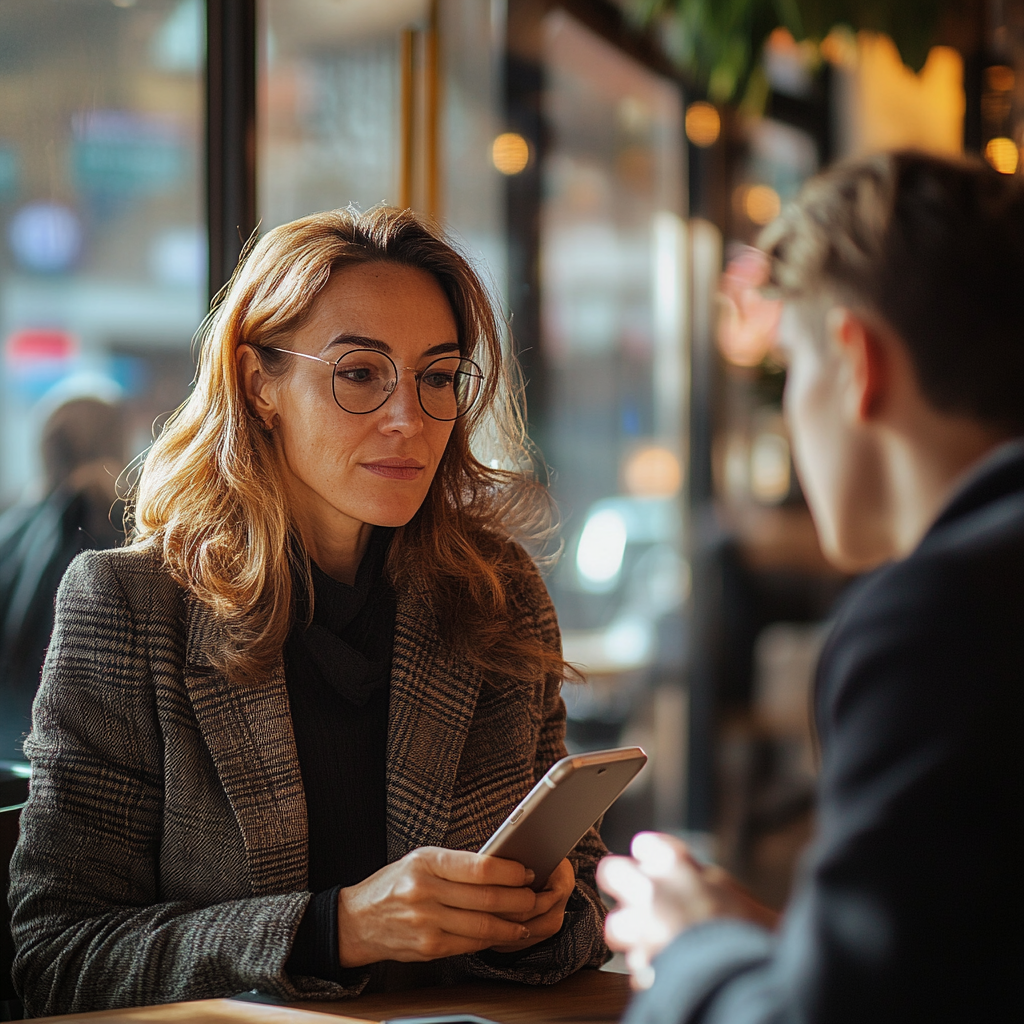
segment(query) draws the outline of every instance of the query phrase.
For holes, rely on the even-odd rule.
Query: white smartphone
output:
[[[517,861],[534,871],[535,879],[531,886],[536,891],[543,889],[552,871],[575,846],[587,831],[609,807],[644,766],[648,757],[640,747],[626,747],[567,756],[554,764],[478,852]]]

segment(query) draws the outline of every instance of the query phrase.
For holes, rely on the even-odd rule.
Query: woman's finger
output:
[[[509,921],[489,914],[443,906],[439,906],[433,916],[433,923],[441,930],[449,934],[473,940],[479,949],[494,945],[520,942],[532,936],[532,929],[520,923]]]
[[[566,858],[562,860],[550,875],[543,891],[553,891],[568,894],[575,886],[575,871],[570,861]]]
[[[564,919],[564,908],[560,905],[556,905],[544,914],[525,922],[529,928],[530,932],[529,939],[512,944],[497,945],[493,948],[500,952],[512,952],[526,948],[554,935],[561,930]]]
[[[531,941],[539,941],[557,933],[561,929],[564,918],[564,906],[556,905],[543,914],[528,920],[525,924],[529,928]]]
[[[434,888],[434,897],[439,904],[456,909],[479,911],[502,916],[516,915],[535,916],[539,896],[526,886],[514,887],[491,885],[476,885],[437,879]]]
[[[535,918],[544,915],[557,906],[564,905],[568,897],[568,893],[556,890],[545,890],[537,895],[536,901],[532,917]]]
[[[408,856],[421,858],[437,876],[453,882],[459,882],[472,885],[488,885],[514,887],[528,886],[534,880],[534,873],[516,861],[471,852],[432,847],[423,847]]]

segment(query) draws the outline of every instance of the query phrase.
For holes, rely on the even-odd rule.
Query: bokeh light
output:
[[[1004,65],[994,65],[985,69],[985,84],[988,89],[1001,92],[1009,92],[1013,90],[1015,83],[1015,74],[1012,68]]]
[[[747,189],[743,198],[743,209],[749,219],[755,224],[762,226],[766,225],[775,219],[781,211],[781,200],[777,192],[768,185],[754,185]]]
[[[752,495],[763,504],[779,504],[787,497],[791,485],[790,458],[790,448],[787,438],[773,431],[764,431],[755,437],[751,446],[750,459],[750,486]]]
[[[854,33],[847,26],[837,26],[831,30],[821,43],[819,48],[821,56],[835,66],[849,70],[854,70],[857,66],[859,57],[857,39]]]
[[[999,172],[1008,175],[1016,172],[1020,157],[1018,149],[1013,140],[1005,137],[997,137],[989,140],[985,148],[985,156],[989,163]]]
[[[698,147],[705,148],[712,146],[719,137],[721,129],[721,119],[717,109],[710,102],[698,101],[691,104],[686,111],[685,120],[685,132],[689,141]]]
[[[623,480],[627,494],[639,497],[671,497],[678,493],[682,484],[682,471],[679,459],[673,452],[666,448],[658,446],[648,446],[635,450],[628,458],[623,468]]]
[[[626,523],[619,512],[612,509],[604,509],[591,515],[586,522],[577,547],[576,564],[578,575],[584,588],[594,592],[613,589],[621,569],[628,536]]]
[[[500,173],[510,176],[521,173],[529,163],[530,153],[529,145],[525,138],[517,133],[509,132],[498,135],[493,142],[491,155],[493,164]]]

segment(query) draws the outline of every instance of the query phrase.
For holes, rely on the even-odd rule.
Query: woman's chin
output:
[[[411,520],[422,505],[422,501],[417,503],[387,504],[375,505],[365,510],[362,521],[374,526],[396,528],[404,526]]]

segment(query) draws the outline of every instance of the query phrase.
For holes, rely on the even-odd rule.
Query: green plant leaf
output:
[[[847,26],[854,30],[883,31],[893,39],[905,63],[918,72],[925,63],[940,16],[955,0],[631,0],[630,12],[633,19],[643,25],[658,24],[670,56],[690,78],[716,102],[727,102],[747,93],[752,72],[759,63],[765,40],[776,27],[786,27],[797,40],[809,39],[820,42],[835,26]]]

